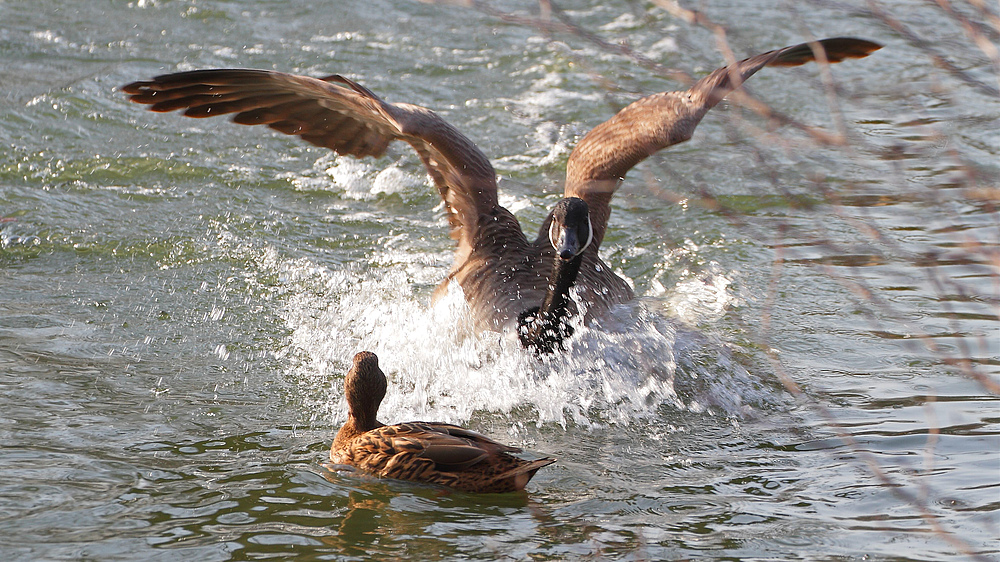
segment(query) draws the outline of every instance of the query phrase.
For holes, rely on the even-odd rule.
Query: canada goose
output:
[[[471,430],[445,423],[413,422],[387,426],[376,420],[379,406],[386,393],[387,381],[378,364],[377,356],[370,352],[360,352],[353,358],[353,365],[345,379],[345,393],[349,410],[348,419],[338,432],[331,447],[330,458],[333,463],[351,466],[381,478],[391,478],[438,484],[469,492],[498,493],[522,490],[538,469],[556,462],[550,458],[527,461],[509,454],[522,452],[517,448],[504,445]]]
[[[568,320],[578,311],[568,292],[575,285],[577,300],[585,306],[587,318],[600,317],[609,307],[633,299],[633,291],[598,255],[610,214],[610,200],[626,174],[636,164],[663,148],[688,140],[704,115],[728,94],[764,66],[797,66],[814,60],[820,51],[831,64],[849,58],[861,58],[882,47],[870,41],[850,38],[831,38],[770,51],[713,71],[686,91],[657,93],[633,102],[583,137],[568,157],[564,198],[544,221],[535,240],[529,242],[514,215],[498,204],[496,175],[489,161],[473,142],[429,109],[404,103],[387,103],[356,82],[335,74],[320,79],[263,70],[202,70],[163,75],[122,86],[131,100],[159,113],[182,109],[187,117],[206,117],[234,113],[233,121],[240,124],[262,124],[346,156],[381,156],[393,140],[404,140],[417,151],[445,203],[457,249],[451,271],[439,290],[452,280],[460,284],[476,319],[495,330],[516,321],[521,343],[540,352],[551,352],[572,331]]]

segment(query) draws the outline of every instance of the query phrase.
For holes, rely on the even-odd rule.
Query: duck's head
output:
[[[593,240],[593,230],[590,219],[589,209],[587,203],[581,199],[574,197],[569,197],[561,200],[557,203],[552,212],[552,220],[549,227],[549,240],[559,259],[569,261],[583,253]]]
[[[367,426],[371,429],[379,425],[376,419],[378,408],[386,393],[387,385],[387,379],[379,367],[377,357],[373,352],[364,351],[356,354],[353,359],[353,364],[345,379],[345,394],[349,409],[350,418],[354,418],[356,424]]]

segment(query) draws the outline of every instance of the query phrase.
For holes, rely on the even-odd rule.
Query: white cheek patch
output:
[[[562,229],[558,227],[557,221],[553,220],[550,225],[549,232],[549,237],[550,243],[554,249],[558,249],[560,246],[562,241],[561,239],[563,234]]]

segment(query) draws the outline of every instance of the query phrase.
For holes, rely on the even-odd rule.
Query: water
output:
[[[840,113],[853,146],[820,146],[793,126],[776,128],[731,104],[713,110],[693,139],[636,168],[616,198],[604,259],[634,284],[639,299],[599,327],[580,329],[566,354],[539,362],[519,350],[511,334],[475,334],[457,288],[434,306],[429,296],[450,265],[452,247],[436,195],[412,152],[400,145],[379,161],[350,161],[265,130],[145,112],[113,88],[161,72],[220,66],[271,68],[314,75],[343,72],[388,99],[430,106],[472,137],[497,165],[502,201],[532,231],[558,196],[565,160],[577,137],[639,95],[680,86],[642,64],[567,32],[547,36],[536,28],[464,8],[374,0],[357,5],[305,2],[41,1],[0,3],[0,142],[0,471],[0,552],[6,560],[96,559],[207,560],[279,558],[562,559],[988,559],[1000,552],[1000,414],[996,391],[1000,361],[997,180],[1000,143],[996,72],[955,20],[922,2],[896,1],[887,9],[963,72],[968,81],[934,67],[926,54],[872,16],[821,3],[706,2],[705,14],[727,27],[735,52],[743,55],[803,40],[803,29],[818,36],[855,35],[886,43],[885,50],[832,69],[841,90],[832,113],[818,68],[764,70],[750,84],[753,93],[800,123],[836,132]],[[321,465],[344,414],[341,383],[353,353],[376,351],[391,381],[382,421],[425,419],[459,422],[559,462],[539,472],[525,496],[477,496],[329,472]],[[670,67],[700,76],[722,61],[712,34],[644,3],[564,3],[570,18],[600,37]],[[502,2],[493,8],[527,17],[531,3]]]

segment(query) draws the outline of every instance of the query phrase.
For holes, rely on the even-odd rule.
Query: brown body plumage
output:
[[[522,490],[538,469],[556,461],[547,458],[528,462],[513,455],[521,450],[494,441],[478,433],[454,425],[430,422],[412,422],[386,426],[376,419],[378,408],[385,394],[387,384],[374,353],[360,352],[354,358],[353,365],[345,380],[345,389],[349,410],[348,420],[337,433],[330,451],[331,462],[351,466],[381,478],[391,478],[438,484],[465,491],[487,493],[499,493]]]
[[[337,75],[319,79],[261,70],[207,70],[164,75],[123,86],[131,101],[149,105],[154,112],[184,110],[185,116],[198,117],[233,114],[236,124],[261,124],[352,157],[381,156],[393,139],[407,142],[417,151],[445,203],[457,248],[452,270],[442,286],[452,279],[461,285],[476,319],[497,330],[541,304],[550,288],[554,260],[558,259],[548,236],[552,215],[545,220],[535,240],[528,240],[515,217],[498,203],[496,175],[489,161],[473,142],[430,110],[409,104],[385,102],[361,85]],[[572,151],[567,164],[564,196],[580,198],[588,204],[593,243],[582,249],[577,276],[565,287],[575,284],[579,301],[586,305],[588,318],[601,316],[610,306],[633,299],[633,290],[603,262],[597,254],[608,224],[611,198],[627,172],[639,162],[665,147],[688,140],[704,115],[726,95],[764,66],[794,66],[813,61],[819,52],[830,62],[866,56],[881,46],[866,40],[835,38],[774,50],[716,70],[685,91],[657,93],[638,100],[589,132]],[[560,314],[571,317],[577,308],[571,301]]]

